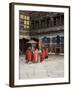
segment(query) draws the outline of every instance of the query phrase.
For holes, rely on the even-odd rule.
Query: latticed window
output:
[[[56,37],[53,37],[52,39],[52,43],[56,43]]]
[[[27,15],[20,14],[20,29],[28,30],[30,27],[30,17]]]
[[[60,37],[61,44],[64,44],[64,37],[62,37],[64,36]]]
[[[45,43],[50,43],[50,38],[46,37],[44,37],[43,39],[42,37],[42,42]]]

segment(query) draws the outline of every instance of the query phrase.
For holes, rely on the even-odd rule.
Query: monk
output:
[[[33,61],[35,64],[38,60],[38,51],[35,47],[34,49],[33,56]]]
[[[41,52],[41,58],[40,62],[43,62],[45,58],[45,51],[44,48]]]
[[[48,58],[48,48],[46,48],[45,51],[45,58]]]
[[[26,63],[31,62],[32,62],[32,52],[30,46],[26,52]]]

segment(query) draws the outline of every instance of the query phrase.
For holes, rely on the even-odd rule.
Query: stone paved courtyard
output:
[[[20,55],[19,68],[19,79],[30,79],[43,78],[47,78],[45,77],[49,78],[53,78],[62,77],[64,76],[64,56],[62,55],[49,55],[49,58],[44,60],[42,63],[32,63],[28,64],[30,63],[27,64],[25,58],[23,54],[21,57]]]

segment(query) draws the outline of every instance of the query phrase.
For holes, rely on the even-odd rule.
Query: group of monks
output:
[[[38,53],[38,49],[36,48],[35,48],[32,50],[30,46],[26,51],[26,63],[31,62],[35,63],[38,62],[38,57],[40,57],[40,62],[42,62],[46,59],[44,58],[48,58],[48,48],[43,48],[40,53]]]

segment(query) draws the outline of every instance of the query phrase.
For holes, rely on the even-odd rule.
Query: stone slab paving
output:
[[[19,63],[20,64],[19,67],[19,78],[22,79],[30,79],[43,78],[47,78],[45,77],[49,78],[53,78],[62,77],[64,76],[64,56],[62,55],[49,55],[49,58],[44,60],[42,63],[28,63],[27,65],[25,58],[25,56],[23,55],[19,57],[21,58],[18,60],[20,60]]]

